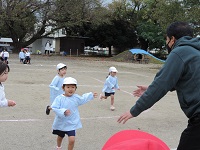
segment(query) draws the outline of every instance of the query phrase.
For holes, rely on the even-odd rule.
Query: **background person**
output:
[[[25,53],[25,58],[26,64],[30,64],[31,57],[29,56],[31,55],[28,49],[24,49]]]
[[[48,39],[45,45],[45,55],[48,55],[48,57],[52,48],[51,47],[51,45],[52,45]]]
[[[23,47],[19,53],[19,58],[21,63],[23,63],[25,59],[25,55]]]
[[[143,86],[134,92],[136,96],[140,96],[135,105],[130,110],[119,117],[118,121],[119,123],[123,122],[124,123],[131,118],[136,117],[142,112],[152,106],[158,101],[169,91],[176,90],[180,105],[181,108],[185,114],[189,118],[188,125],[182,133],[177,150],[200,150],[200,143],[197,141],[200,141],[200,91],[199,93],[200,85],[200,43],[200,38],[193,38],[193,31],[189,24],[184,22],[174,22],[167,28],[167,32],[166,43],[169,54],[170,53],[165,63],[161,69],[156,75],[153,82],[147,87],[149,88]],[[141,97],[138,93],[142,93]]]
[[[2,55],[4,60],[3,60],[7,65],[8,63],[9,53],[6,48],[4,48],[3,53]]]

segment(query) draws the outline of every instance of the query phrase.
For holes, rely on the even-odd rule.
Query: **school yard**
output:
[[[67,64],[68,68],[67,72],[67,76],[71,76],[77,79],[78,83],[77,93],[81,95],[87,92],[97,92],[100,94],[110,66],[115,66],[119,71],[117,75],[119,81],[120,91],[116,91],[115,100],[116,111],[110,111],[110,99],[103,101],[101,101],[97,98],[79,108],[83,128],[78,130],[77,131],[75,146],[75,150],[100,150],[108,139],[114,134],[122,130],[131,129],[144,131],[154,135],[163,140],[171,149],[176,148],[182,131],[187,126],[187,119],[179,107],[178,100],[175,92],[170,92],[156,104],[154,106],[137,117],[130,120],[125,124],[121,124],[117,123],[118,116],[127,111],[133,106],[137,99],[138,98],[132,96],[132,91],[136,89],[136,85],[146,85],[150,84],[161,65],[145,64],[138,64],[122,62],[109,61],[105,58],[90,58],[72,57],[52,56],[50,57],[38,55],[32,55],[31,65],[19,64],[18,54],[10,54],[9,63],[11,71],[10,71],[8,80],[4,84],[5,86],[6,98],[15,100],[17,104],[14,108],[0,108],[0,121],[1,133],[0,138],[2,150],[54,150],[56,146],[56,136],[51,133],[53,129],[51,129],[54,117],[54,113],[52,111],[48,117],[45,113],[45,109],[49,102],[49,88],[48,86],[53,78],[56,74],[56,65],[61,62]],[[67,149],[67,138],[65,138],[62,145],[63,149]]]

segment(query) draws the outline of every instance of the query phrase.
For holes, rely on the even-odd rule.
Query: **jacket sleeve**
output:
[[[64,112],[68,109],[62,108],[60,108],[61,104],[59,103],[61,102],[60,97],[56,97],[56,98],[52,104],[51,106],[52,110],[56,113],[57,116],[61,117],[65,117]]]
[[[0,90],[0,107],[7,107],[8,106],[8,102],[6,98],[5,99],[5,94],[3,90]]]
[[[180,57],[175,53],[172,51],[168,57],[165,63],[161,69],[156,75],[153,82],[152,82],[148,88],[141,97],[137,100],[135,105],[131,108],[130,113],[135,117],[145,110],[151,107],[159,100],[169,91],[173,89],[178,81],[183,72],[184,68],[184,63]]]
[[[78,105],[82,105],[94,99],[93,94],[92,92],[88,92],[90,93],[86,93],[81,96],[79,96],[77,95],[79,100],[78,101]]]
[[[56,75],[49,86],[51,88],[58,91],[59,89],[57,86],[59,80],[57,76]]]
[[[115,89],[119,89],[118,80],[116,76],[116,80]]]

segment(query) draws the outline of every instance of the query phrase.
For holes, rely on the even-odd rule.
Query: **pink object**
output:
[[[153,135],[150,134],[142,131],[136,130],[124,130],[115,134],[111,137],[108,140],[103,147],[102,150],[170,150],[168,146],[161,140]]]

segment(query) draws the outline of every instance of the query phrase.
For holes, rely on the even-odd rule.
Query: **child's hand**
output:
[[[70,110],[66,110],[64,113],[65,116],[69,116],[70,114]]]
[[[95,97],[96,99],[98,95],[95,91],[93,94],[94,99]]]
[[[15,101],[11,100],[8,100],[8,104],[9,108],[11,105],[12,107],[16,105]]]

